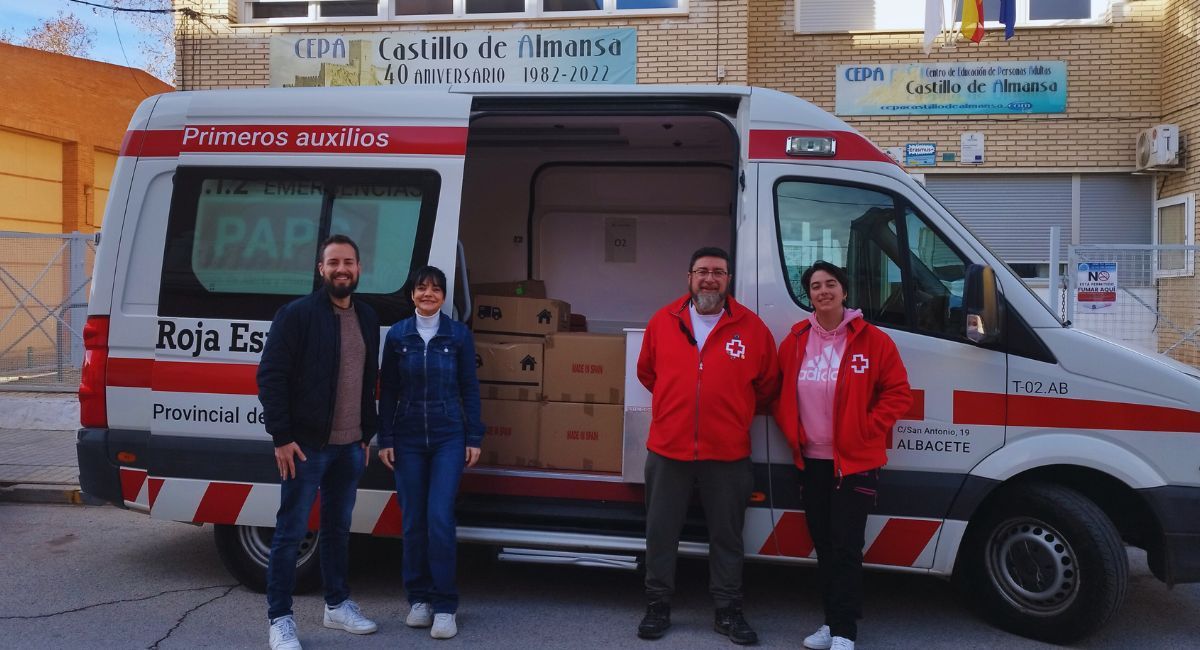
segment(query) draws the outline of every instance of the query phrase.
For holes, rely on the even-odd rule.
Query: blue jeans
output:
[[[320,524],[319,553],[325,601],[331,607],[339,605],[349,597],[347,577],[349,530],[359,481],[364,469],[364,450],[358,442],[344,445],[328,445],[319,449],[301,446],[307,461],[296,460],[296,476],[281,481],[281,497],[271,549],[267,573],[268,619],[291,614],[298,547],[307,532],[311,507],[320,491]]]
[[[430,603],[434,613],[455,613],[458,606],[458,594],[456,586],[456,521],[454,508],[460,480],[465,464],[465,442],[461,433],[438,435],[428,441],[422,436],[413,435],[410,441],[403,436],[397,441],[395,471],[402,517],[404,554],[402,566],[404,585],[410,603]]]

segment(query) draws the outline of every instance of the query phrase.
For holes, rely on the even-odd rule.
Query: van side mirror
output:
[[[964,336],[975,343],[987,343],[997,340],[1000,335],[1000,306],[994,270],[989,266],[973,264],[966,268],[964,292],[964,305],[966,316]]]

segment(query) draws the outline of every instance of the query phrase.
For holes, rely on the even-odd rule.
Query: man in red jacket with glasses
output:
[[[778,392],[780,373],[773,336],[758,316],[729,296],[729,254],[720,248],[708,247],[695,251],[689,264],[689,292],[657,312],[648,323],[638,363],[638,378],[652,394],[652,416],[645,469],[646,527],[646,591],[649,603],[637,636],[648,639],[662,638],[670,624],[670,598],[673,593],[678,544],[694,485],[698,487],[709,533],[710,590],[716,604],[715,629],[740,645],[757,643],[757,636],[742,613],[743,523],[753,487],[749,429],[754,414],[765,409]]]

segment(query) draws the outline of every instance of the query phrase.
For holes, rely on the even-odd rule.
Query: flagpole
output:
[[[956,49],[956,44],[957,40],[956,33],[960,30],[955,29],[955,17],[961,17],[962,13],[962,4],[965,0],[952,0],[952,7],[953,13],[949,14],[948,21],[949,26],[944,32],[944,38],[943,49]]]

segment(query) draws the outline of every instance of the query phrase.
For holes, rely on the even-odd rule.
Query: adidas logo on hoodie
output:
[[[833,345],[826,345],[818,358],[811,358],[806,361],[798,376],[798,381],[810,381],[821,382],[836,381],[840,364],[840,359],[836,354]]]

